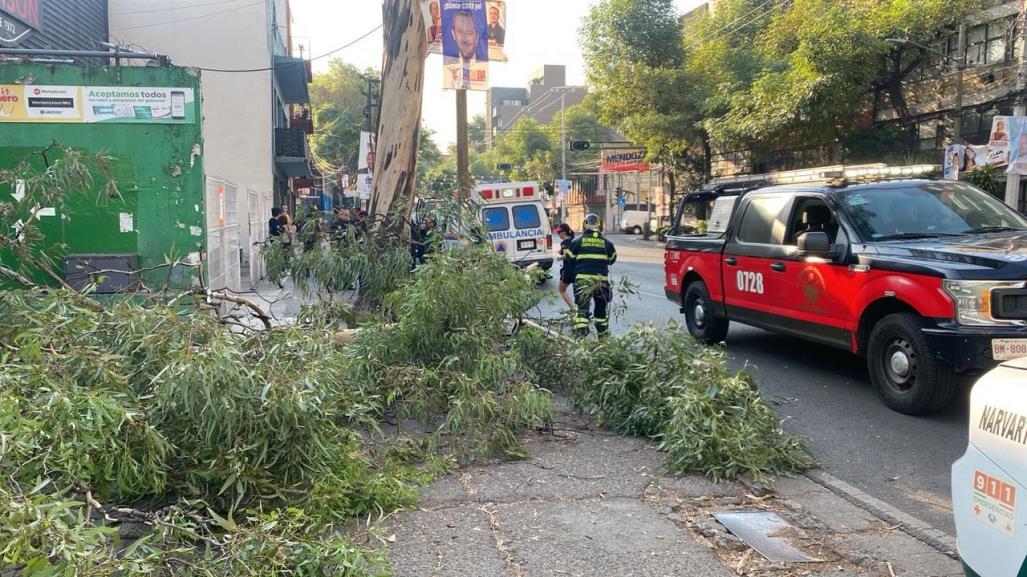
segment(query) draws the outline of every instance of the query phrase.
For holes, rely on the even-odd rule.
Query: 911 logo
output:
[[[821,272],[815,266],[807,266],[801,271],[798,283],[801,290],[807,303],[811,305],[816,304],[821,298],[826,289],[826,283]]]

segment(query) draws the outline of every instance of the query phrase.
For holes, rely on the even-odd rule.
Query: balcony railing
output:
[[[303,158],[308,157],[307,138],[307,134],[302,127],[293,126],[289,128],[277,128],[275,131],[275,149],[277,157]]]

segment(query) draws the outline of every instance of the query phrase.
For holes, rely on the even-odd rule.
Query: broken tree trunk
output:
[[[401,224],[408,219],[416,186],[426,47],[426,32],[418,0],[386,0],[383,6],[384,28],[384,53],[377,144],[370,211],[375,218],[385,217]]]

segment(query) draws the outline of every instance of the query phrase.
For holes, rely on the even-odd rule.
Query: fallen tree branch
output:
[[[228,302],[249,308],[262,323],[265,329],[272,329],[272,319],[259,305],[247,299],[222,292],[208,291],[194,291],[193,294],[207,297],[213,299]]]
[[[26,288],[38,288],[38,285],[33,282],[29,279],[13,270],[0,265],[0,274],[12,281],[22,285]]]

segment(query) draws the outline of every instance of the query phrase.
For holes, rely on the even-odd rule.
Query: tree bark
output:
[[[377,219],[383,218],[399,226],[408,219],[416,187],[417,168],[426,52],[426,32],[418,0],[386,0],[383,6],[384,28],[384,50],[379,122],[377,130],[377,143],[370,214]]]

